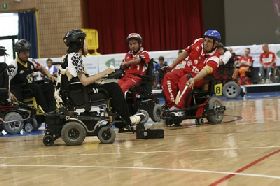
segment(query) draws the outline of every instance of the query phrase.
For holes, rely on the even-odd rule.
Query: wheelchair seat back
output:
[[[69,83],[68,90],[69,91],[68,94],[70,102],[75,106],[81,106],[86,104],[89,103],[89,97],[85,87],[79,82],[72,82],[74,83]]]

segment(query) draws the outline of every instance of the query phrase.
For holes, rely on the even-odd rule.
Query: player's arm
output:
[[[207,65],[193,78],[195,82],[196,81],[197,81],[202,79],[208,75],[208,74],[212,74],[214,70],[213,67],[212,67],[208,65]]]

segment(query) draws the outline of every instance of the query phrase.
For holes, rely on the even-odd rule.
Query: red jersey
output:
[[[276,62],[276,57],[275,53],[271,52],[267,52],[269,53],[261,53],[260,58],[260,63],[265,67],[267,67],[275,65],[274,63]]]
[[[146,71],[147,67],[147,65],[150,61],[150,59],[149,55],[147,51],[143,51],[143,49],[141,49],[137,54],[133,54],[131,51],[127,53],[125,57],[124,62],[127,62],[131,60],[139,58],[144,59],[141,62],[135,65],[131,65],[127,68],[125,70],[125,74],[135,74],[144,75]]]
[[[245,67],[252,66],[253,60],[251,56],[240,56],[238,59],[239,64],[240,62],[240,67]],[[248,65],[242,64],[243,63],[248,63]]]
[[[219,66],[219,59],[220,53],[216,50],[210,53],[204,53],[203,48],[203,43],[204,39],[202,38],[195,40],[193,44],[192,45],[187,47],[185,50],[188,54],[188,57],[184,60],[186,60],[185,70],[188,72],[189,72],[194,76],[196,75],[207,65],[213,68],[214,72]]]

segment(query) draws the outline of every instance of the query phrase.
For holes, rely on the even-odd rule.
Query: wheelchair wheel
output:
[[[30,123],[26,123],[24,127],[25,132],[30,133],[34,130],[32,129],[34,129],[32,124]]]
[[[53,136],[49,135],[45,135],[43,139],[43,142],[45,146],[50,146],[54,145],[54,140]]]
[[[63,127],[61,131],[61,137],[66,144],[67,145],[71,146],[80,145],[82,144],[86,136],[86,129],[80,123],[75,121],[71,121],[71,122],[66,123]]]
[[[207,113],[207,117],[206,117],[209,123],[212,124],[218,124],[222,122],[224,115],[224,111],[219,111],[218,108],[222,106],[223,106],[223,104],[221,100],[217,98],[213,97],[212,99],[211,97],[208,103],[208,107],[209,113]]]
[[[171,126],[173,123],[173,119],[166,119],[165,122],[166,127],[167,126]]]
[[[173,122],[176,127],[181,126],[182,120],[183,119],[177,118],[173,121]]]
[[[115,131],[110,127],[107,126],[100,128],[98,132],[98,139],[102,142],[100,143],[107,144],[112,144],[115,140],[116,135]]]
[[[4,118],[5,123],[4,124],[4,129],[7,133],[12,134],[16,134],[21,133],[19,132],[23,129],[24,125],[24,122],[22,117],[19,113],[15,112],[10,112],[6,114]]]
[[[38,122],[35,117],[34,119],[33,117],[32,122],[33,130],[38,130],[39,126],[40,127]]]
[[[155,104],[152,112],[150,115],[151,119],[155,122],[159,122],[161,119],[161,115],[162,109],[161,105],[157,104]]]
[[[226,83],[223,87],[223,95],[227,97],[228,98],[236,98],[240,95],[241,89],[239,85],[235,82],[234,81],[230,81]]]

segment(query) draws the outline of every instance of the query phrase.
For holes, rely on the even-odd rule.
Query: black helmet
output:
[[[24,39],[21,39],[17,41],[14,47],[15,52],[19,53],[20,52],[25,51],[29,51],[31,47],[31,45],[28,41]]]
[[[7,55],[5,47],[1,46],[0,47],[0,56],[4,56]]]
[[[83,31],[79,29],[75,29],[75,30],[68,31],[65,35],[63,39],[65,44],[67,45],[65,46],[69,46],[72,43],[79,43],[83,41],[85,39],[86,35]]]

